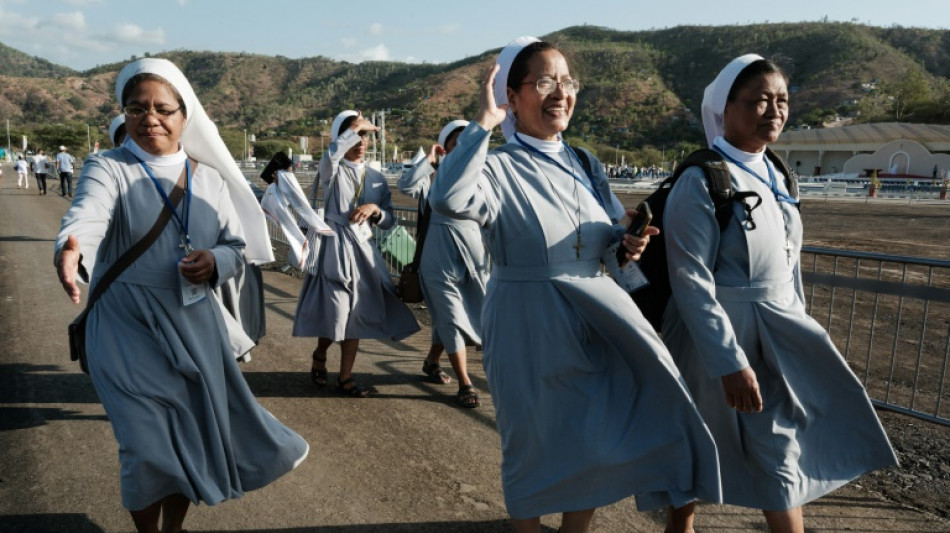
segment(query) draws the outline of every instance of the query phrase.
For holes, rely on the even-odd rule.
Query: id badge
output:
[[[368,223],[362,222],[364,223],[351,223],[350,226],[352,230],[358,241],[358,242],[363,243],[369,241],[373,236],[373,231]]]
[[[196,284],[191,282],[185,278],[183,274],[179,271],[180,289],[183,306],[188,306],[203,300],[207,295],[206,283]]]
[[[627,261],[622,268],[619,264],[616,257],[617,248],[622,245],[619,241],[608,246],[602,260],[611,276],[626,292],[631,293],[644,287],[650,284],[637,263],[634,261]]]

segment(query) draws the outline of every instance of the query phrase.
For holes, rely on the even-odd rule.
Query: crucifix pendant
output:
[[[791,263],[792,255],[792,247],[789,241],[787,240],[786,239],[784,249],[786,253],[787,258],[787,262],[790,266]]]
[[[572,246],[575,249],[576,253],[576,258],[579,259],[581,258],[581,250],[584,246],[581,241],[581,237],[578,233],[576,244]]]

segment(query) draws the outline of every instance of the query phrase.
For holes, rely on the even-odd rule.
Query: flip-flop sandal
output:
[[[438,363],[430,363],[425,360],[422,369],[423,373],[427,375],[432,383],[441,384],[447,384],[452,381],[450,376],[443,371]]]

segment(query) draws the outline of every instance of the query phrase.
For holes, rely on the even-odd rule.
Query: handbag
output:
[[[431,216],[431,207],[427,200],[422,214],[419,219],[418,232],[418,243],[415,249],[413,260],[402,268],[397,287],[397,294],[404,303],[419,303],[423,301],[423,295],[418,270]]]
[[[68,326],[68,332],[70,355],[71,361],[79,361],[80,367],[83,372],[89,374],[86,349],[86,323],[89,311],[98,299],[118,276],[150,247],[162,232],[172,216],[172,211],[166,203],[149,232],[138,241],[117,260],[100,280],[89,297],[85,308]],[[169,200],[173,206],[177,206],[185,192],[186,170],[185,168],[169,196]],[[197,168],[197,162],[192,161],[193,168]]]

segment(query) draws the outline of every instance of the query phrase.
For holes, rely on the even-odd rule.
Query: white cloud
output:
[[[69,5],[80,7],[100,5],[104,5],[106,0],[63,0],[63,2]]]
[[[357,44],[358,40],[354,38],[343,38],[342,37],[341,42],[343,46],[349,48],[354,46]]]
[[[165,35],[164,30],[160,27],[154,30],[146,30],[135,24],[129,23],[123,23],[117,25],[114,32],[111,36],[114,42],[125,44],[146,45],[163,45],[165,42]]]
[[[370,25],[368,30],[371,35],[375,36],[379,36],[383,34],[383,25],[377,22]]]
[[[0,7],[0,34],[14,35],[21,32],[36,29],[39,23],[39,18],[24,16],[17,13],[7,11]]]
[[[84,14],[80,11],[76,11],[71,13],[56,13],[51,18],[52,24],[60,29],[73,32],[85,32],[87,28]]]
[[[376,46],[362,50],[354,54],[343,54],[341,59],[352,62],[375,61],[386,61],[390,60],[390,53],[388,48],[383,43]]]

